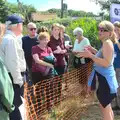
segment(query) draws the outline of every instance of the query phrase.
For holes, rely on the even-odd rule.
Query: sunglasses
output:
[[[36,28],[29,28],[30,31],[36,30]]]
[[[98,27],[98,31],[103,32],[109,32],[109,30],[104,29],[106,28]]]

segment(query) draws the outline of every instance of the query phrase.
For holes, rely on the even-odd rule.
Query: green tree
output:
[[[9,8],[8,14],[19,13],[20,13],[19,9],[17,4],[9,3],[7,3],[7,7]]]
[[[6,1],[2,0],[0,0],[0,22],[5,22],[6,17],[7,17],[9,12],[7,11],[9,11],[8,7],[6,3]]]
[[[26,21],[24,22],[29,23],[27,22],[31,21],[31,14],[34,12],[36,12],[36,9],[31,5],[24,5],[23,3],[22,7],[23,11],[21,11],[23,16],[24,16]]]
[[[61,10],[59,9],[51,8],[53,9],[49,9],[48,12],[51,13],[56,13],[59,18],[61,15]]]
[[[88,17],[93,16],[91,17],[96,16],[91,12],[80,11],[70,10],[72,9],[68,10],[66,10],[68,9],[64,10],[64,17],[70,16],[73,17],[81,17],[90,16]],[[51,13],[56,13],[59,18],[61,14],[61,13],[60,9],[59,9],[51,8],[53,9],[49,9],[48,12]]]
[[[114,3],[120,4],[120,0],[96,0],[96,2],[100,4],[102,10],[106,10],[109,11],[110,10],[110,6],[113,2]]]
[[[7,3],[8,9],[9,7],[9,12],[7,13],[11,14],[16,13],[22,15],[24,18],[26,23],[28,23],[31,19],[31,14],[32,12],[36,12],[36,9],[31,5],[26,5],[22,3],[19,2],[19,4]]]

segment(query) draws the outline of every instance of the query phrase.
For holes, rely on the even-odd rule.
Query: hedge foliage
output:
[[[91,18],[79,18],[81,19],[74,20],[66,29],[67,34],[69,34],[74,44],[75,39],[76,39],[74,35],[73,34],[73,30],[77,27],[81,27],[83,29],[84,33],[83,33],[85,37],[87,37],[90,41],[91,45],[97,48],[101,47],[100,46],[100,41],[98,39],[98,29],[97,31],[98,22],[95,20]]]
[[[53,23],[59,23],[64,25],[65,27],[66,25],[66,32],[71,38],[73,42],[74,45],[75,38],[76,39],[74,35],[73,34],[73,30],[77,27],[81,27],[84,31],[84,36],[88,38],[90,41],[91,45],[97,48],[101,47],[100,46],[100,41],[98,39],[98,31],[97,29],[98,23],[95,19],[89,18],[80,18],[76,20],[72,20],[71,18],[65,18],[62,19],[58,18],[58,19],[42,22],[37,22],[36,24],[38,29],[39,28],[42,26],[46,26],[49,30],[50,31],[51,31],[51,27]],[[24,34],[27,34],[26,26],[24,26]]]
[[[72,23],[72,19],[70,18],[64,18],[62,19],[58,18],[56,19],[43,22],[38,22],[36,23],[37,27],[38,28],[42,26],[45,26],[49,29],[51,29],[52,24],[55,23],[64,24],[62,25],[67,26],[71,24]]]

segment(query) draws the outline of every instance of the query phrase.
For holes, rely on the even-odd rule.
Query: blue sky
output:
[[[95,0],[64,0],[65,4],[66,2],[68,6],[68,9],[78,10],[82,10],[88,12],[92,12],[96,14],[99,12],[100,12],[100,6],[95,4],[94,2],[90,2]],[[60,8],[61,6],[61,0],[20,0],[20,2],[21,2],[28,5],[32,5],[38,10],[42,11],[47,10],[51,8]],[[17,3],[17,0],[6,0],[9,2],[13,3]]]

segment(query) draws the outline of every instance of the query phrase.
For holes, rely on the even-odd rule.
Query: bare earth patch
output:
[[[87,113],[82,114],[82,115],[80,119],[81,120],[102,120],[101,113],[100,108],[99,110],[99,105],[98,104],[94,104],[94,105],[89,106],[86,112]],[[116,112],[114,113],[115,115],[115,120],[120,120],[120,112],[118,116]]]

